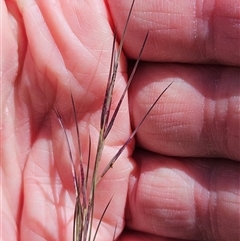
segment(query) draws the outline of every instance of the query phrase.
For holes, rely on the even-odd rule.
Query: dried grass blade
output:
[[[68,137],[62,118],[58,110],[54,109],[53,109],[58,119],[58,121],[64,133],[66,142],[67,143],[68,151],[70,157],[72,169],[72,175],[74,183],[75,191],[76,195],[76,199],[74,213],[73,235],[73,241],[80,241],[80,238],[82,234],[83,228],[82,230],[83,218],[83,211],[80,199],[80,189],[79,180],[77,176],[75,165],[73,159],[72,153]]]
[[[108,123],[109,114],[111,105],[112,99],[113,90],[115,83],[117,72],[119,60],[121,55],[124,41],[128,25],[129,21],[131,15],[135,0],[133,0],[130,8],[126,22],[124,28],[122,36],[117,53],[116,58],[114,58],[114,56],[115,48],[112,48],[112,52],[111,63],[112,68],[111,69],[111,77],[108,81],[105,97],[102,109],[101,120],[101,126],[100,128],[104,130],[103,133],[104,133]],[[116,38],[114,34],[114,42],[113,46],[115,46]],[[103,138],[106,135],[104,134]],[[112,62],[113,62],[113,66],[112,66]]]
[[[106,89],[104,101],[102,109],[101,119],[100,128],[106,128],[108,122],[110,110],[109,107],[107,110],[107,105],[108,95],[110,88],[112,80],[112,75],[114,63],[114,57],[116,41],[116,34],[114,34],[114,37],[112,47],[112,51],[110,64],[108,80]]]
[[[87,165],[86,180],[86,187],[88,187],[89,173],[90,166],[91,154],[91,137],[89,133],[88,151],[88,156]]]
[[[82,198],[83,202],[82,205],[85,210],[87,201],[86,190],[86,182],[84,170],[83,165],[82,151],[81,150],[80,136],[78,124],[75,104],[74,101],[72,94],[71,95],[71,99],[72,105],[74,116],[75,122],[75,126],[77,135],[78,147],[79,156],[80,172],[80,176],[81,184],[80,189],[82,193]]]
[[[75,205],[74,216],[73,233],[73,241],[79,241],[82,236],[83,232],[83,225],[82,227],[83,221],[83,216],[81,204],[79,197],[77,197],[76,200]]]
[[[104,209],[99,221],[94,235],[93,240],[94,241],[95,241],[96,237],[102,221],[105,214],[111,202],[113,197],[111,197],[111,198]]]
[[[144,121],[151,111],[156,104],[162,96],[172,84],[174,82],[171,82],[161,93],[151,106],[147,112],[141,120],[140,122],[134,130],[130,136],[120,149],[118,151],[105,168],[102,173],[100,177],[101,178],[107,173],[110,168],[112,168],[113,165],[121,154],[126,147],[134,137]]]
[[[126,22],[124,28],[122,36],[120,41],[118,55],[117,53],[116,63],[118,64],[120,56],[122,52],[123,44],[124,42],[127,29],[130,18],[133,8],[135,1],[136,0],[133,0],[128,14]]]
[[[84,241],[86,240],[87,241],[87,237],[88,237],[88,241],[91,241],[92,228],[93,224],[93,220],[94,204],[94,198],[90,198],[88,208],[86,222],[86,236],[84,237]]]
[[[58,119],[60,125],[64,133],[68,149],[68,152],[70,157],[72,169],[72,175],[74,183],[75,190],[76,192],[76,196],[80,196],[79,195],[80,192],[79,187],[80,189],[78,179],[77,177],[75,165],[73,159],[72,153],[69,141],[67,134],[66,129],[64,126],[64,124],[62,120],[62,118],[58,110],[54,109],[53,109]]]
[[[109,123],[104,135],[104,138],[106,138],[110,131],[113,125],[116,118],[117,114],[118,113],[123,100],[132,81],[134,75],[138,66],[142,53],[146,44],[146,42],[148,38],[149,33],[148,31],[146,35],[140,51],[137,59],[134,65],[134,67],[132,71],[126,86],[121,96],[117,106]]]

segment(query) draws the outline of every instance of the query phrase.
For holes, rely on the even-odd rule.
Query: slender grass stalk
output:
[[[98,183],[114,164],[123,151],[130,142],[133,139],[140,127],[156,104],[172,83],[171,83],[165,88],[152,105],[129,137],[123,145],[109,162],[101,174],[99,172],[99,163],[100,163],[106,139],[113,126],[123,100],[128,90],[135,73],[143,51],[146,44],[149,32],[147,33],[144,40],[137,59],[127,84],[120,98],[116,108],[111,118],[110,117],[110,112],[115,82],[118,69],[119,60],[121,55],[125,36],[135,0],[133,0],[129,12],[123,32],[121,40],[117,51],[115,50],[116,42],[116,34],[113,40],[111,60],[109,71],[109,75],[101,114],[99,136],[96,155],[94,161],[94,166],[91,180],[89,180],[90,159],[91,145],[91,137],[89,136],[87,168],[86,174],[84,170],[80,136],[81,134],[79,131],[75,105],[73,96],[71,94],[71,100],[77,136],[78,154],[79,161],[76,164],[73,159],[70,143],[62,118],[58,110],[54,109],[54,111],[63,130],[66,141],[72,168],[73,183],[75,188],[76,198],[74,213],[73,232],[73,241],[85,241],[96,240],[103,218],[110,204],[113,197],[110,199],[102,213],[101,217],[94,234],[92,233],[94,206],[95,195]],[[116,227],[113,236],[113,241],[115,238]],[[88,184],[90,184],[90,190],[88,190]]]

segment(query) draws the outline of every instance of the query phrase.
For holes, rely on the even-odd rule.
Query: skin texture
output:
[[[111,240],[117,222],[116,236],[118,241],[173,240],[240,240],[240,97],[240,19],[238,1],[211,0],[201,1],[146,1],[136,0],[124,46],[125,55],[121,59],[114,93],[113,110],[126,83],[129,58],[136,59],[145,35],[149,30],[149,38],[140,64],[129,92],[129,99],[125,99],[113,129],[107,140],[100,168],[104,167],[131,133],[131,126],[136,126],[159,94],[169,83],[174,82],[150,114],[137,134],[136,141],[125,150],[114,166],[99,184],[94,215],[96,222],[109,199],[114,196],[105,217],[97,240]],[[108,75],[113,32],[116,27],[119,39],[130,7],[129,1],[51,1],[6,1],[2,3],[2,56],[1,181],[1,240],[71,240],[74,203],[74,192],[70,162],[64,137],[52,108],[58,108],[68,131],[74,157],[78,156],[76,150],[76,134],[70,98],[71,92],[76,102],[84,161],[87,157],[89,132],[92,140],[91,157],[95,156],[100,114]]]

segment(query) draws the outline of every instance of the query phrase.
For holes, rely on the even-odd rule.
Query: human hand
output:
[[[7,15],[7,8],[3,15],[4,25],[4,53],[5,59],[3,67],[3,129],[2,133],[4,146],[2,167],[3,175],[3,212],[4,222],[2,226],[4,240],[29,240],[67,240],[71,235],[74,196],[69,159],[62,132],[52,111],[52,107],[57,107],[61,113],[74,142],[76,138],[70,100],[70,90],[72,91],[77,106],[82,143],[86,143],[90,132],[93,144],[92,151],[94,156],[99,122],[99,116],[107,78],[111,50],[112,34],[106,7],[103,2],[77,2],[76,5],[49,1],[35,3],[26,2],[7,3],[11,19]],[[146,240],[153,236],[159,240],[161,235],[172,237],[173,226],[164,223],[167,219],[155,213],[153,221],[157,219],[159,224],[163,223],[164,229],[156,227],[149,222],[150,228],[155,227],[156,232],[141,227],[141,219],[149,221],[150,217],[145,205],[146,212],[135,214],[146,200],[153,207],[166,210],[164,203],[144,199],[143,190],[153,192],[154,188],[146,190],[140,187],[147,184],[147,180],[138,179],[134,182],[134,174],[141,167],[140,177],[148,177],[143,165],[154,170],[157,191],[166,201],[169,195],[177,195],[176,190],[166,193],[166,189],[172,187],[167,184],[159,187],[159,177],[165,180],[173,180],[171,185],[186,183],[192,175],[187,176],[186,163],[193,168],[199,163],[211,173],[210,164],[198,159],[193,162],[189,161],[180,162],[174,159],[167,160],[168,170],[171,162],[175,171],[173,179],[169,172],[164,176],[157,173],[167,169],[162,167],[166,159],[159,160],[159,156],[143,151],[144,155],[136,152],[137,166],[132,162],[131,153],[134,146],[130,146],[99,186],[96,201],[95,218],[99,219],[102,208],[114,193],[114,197],[109,210],[106,214],[100,236],[104,240],[110,240],[117,220],[117,235],[124,229],[124,213],[126,196],[128,191],[127,213],[126,228],[139,231],[134,232],[136,240],[139,235],[144,238],[142,231],[147,233]],[[161,150],[153,141],[153,147],[146,146],[140,135],[150,123],[147,121],[139,133],[138,141],[145,149],[167,155],[192,156],[183,141],[176,138],[174,142],[169,142],[176,130],[181,130],[181,135],[186,135],[190,144],[197,136],[192,128],[190,137],[187,126],[184,131],[180,129],[161,128],[161,141]],[[130,124],[128,116],[128,104],[125,100],[107,144],[108,153],[104,153],[102,165],[103,167],[130,134]],[[170,113],[162,123],[169,123],[170,127],[177,123],[185,123],[187,118],[170,117],[187,107],[176,106],[182,96],[180,89],[196,92],[195,82],[189,84],[184,77],[180,84],[165,95],[163,104],[170,106],[169,100],[173,95],[171,91],[175,91],[174,102],[175,110],[159,109],[157,113],[162,115]],[[126,79],[126,65],[122,59],[114,99],[114,103],[124,87]],[[209,161],[221,169],[221,165],[232,169],[237,176],[238,164],[226,160],[222,161]],[[142,87],[135,82],[130,95],[132,108],[139,101],[136,90]],[[178,227],[177,237],[181,237],[181,230],[186,231],[183,221],[187,220],[192,224],[196,221],[183,215]],[[173,202],[174,210],[178,210],[181,216],[186,204],[186,197],[181,204]],[[133,240],[131,230],[128,234],[125,230],[119,240]],[[148,64],[139,69],[136,77],[147,67],[145,74],[149,74],[149,67],[155,67]],[[145,36],[146,30],[134,24],[134,28]],[[131,111],[133,124],[137,122],[139,117],[135,113]],[[134,209],[132,192],[139,195]],[[173,217],[173,209],[171,205],[165,217]],[[169,69],[170,77],[174,66],[164,66],[166,74]],[[126,41],[125,52],[130,56],[135,56],[128,48]],[[166,57],[172,58],[171,51],[166,56],[162,55],[163,61],[169,61]],[[180,171],[183,176],[180,183],[176,176]],[[190,62],[194,60],[182,56],[182,61]],[[239,139],[238,133],[234,133],[235,145]],[[151,44],[146,46],[145,53],[153,54],[148,48]],[[225,158],[240,160],[234,157],[221,154]],[[196,175],[189,180],[196,185]],[[121,29],[121,21],[117,21],[117,29]],[[176,152],[176,144],[183,153]],[[228,155],[236,155],[231,148]],[[128,11],[129,5],[120,5]],[[210,149],[208,154],[203,154],[208,157],[212,156]],[[147,156],[150,162],[141,161]],[[133,51],[139,51],[138,47],[134,48],[130,46]],[[144,58],[158,61],[161,59],[151,59],[145,55]],[[137,182],[140,189],[134,191]],[[154,79],[149,77],[149,83],[153,83]],[[139,102],[143,108],[144,98]],[[87,144],[82,150],[87,153]],[[112,16],[114,10],[109,3]],[[183,73],[188,74],[186,65]],[[140,115],[144,111],[138,108]],[[181,61],[178,56],[174,61]],[[230,89],[227,95],[232,96]],[[198,128],[204,126],[198,123]],[[216,144],[214,139],[210,144]],[[234,186],[227,189],[232,191]],[[166,82],[161,82],[165,87]],[[150,36],[148,43],[152,41]],[[235,60],[237,66],[239,61]]]
[[[134,158],[136,162],[136,166],[130,176],[126,214],[126,225],[128,231],[121,240],[169,240],[173,238],[188,240],[239,240],[240,206],[240,150],[240,68],[240,20],[236,2],[217,1],[213,6],[213,1],[205,1],[203,5],[194,1],[180,2],[163,2],[149,1],[141,4],[136,3],[125,45],[125,53],[134,59],[137,55],[138,43],[146,31],[150,32],[148,41],[142,57],[145,61],[139,66],[130,90],[130,109],[132,125],[136,126],[158,94],[171,82],[173,83],[153,110],[140,129],[137,135],[137,143],[140,148],[135,149]],[[111,12],[115,22],[119,22],[123,11],[115,10],[122,7],[123,2],[114,4]]]

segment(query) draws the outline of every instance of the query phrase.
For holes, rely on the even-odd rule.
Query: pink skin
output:
[[[129,93],[129,100],[125,99],[113,129],[107,141],[100,169],[104,167],[130,134],[130,126],[136,126],[155,99],[170,82],[174,82],[151,113],[139,131],[136,139],[137,147],[132,143],[123,153],[120,158],[99,184],[96,200],[95,218],[97,222],[106,203],[113,194],[113,199],[105,218],[97,240],[111,240],[116,222],[119,241],[171,240],[175,238],[185,240],[239,240],[240,232],[240,108],[240,43],[240,19],[238,1],[161,1],[146,1],[136,0],[124,47],[126,56],[121,59],[113,102],[115,106],[127,80],[128,57],[136,58],[147,30],[150,34],[142,59],[146,61],[139,66]],[[71,240],[74,202],[74,193],[70,163],[63,134],[52,109],[56,108],[61,112],[72,143],[76,143],[76,137],[70,97],[71,90],[76,103],[83,146],[83,155],[86,160],[89,132],[92,139],[92,157],[95,154],[101,106],[105,90],[111,53],[112,29],[115,25],[120,36],[130,5],[130,1],[54,1],[5,1],[2,5],[2,123],[1,202],[1,235],[2,240]]]

